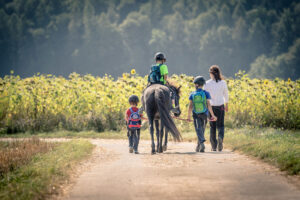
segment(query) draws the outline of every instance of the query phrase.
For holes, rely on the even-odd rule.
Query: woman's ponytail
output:
[[[222,77],[221,71],[218,65],[212,65],[209,70],[209,72],[213,75],[215,80],[216,80],[216,82],[223,80],[223,75]]]

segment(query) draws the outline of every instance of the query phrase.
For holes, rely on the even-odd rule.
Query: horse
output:
[[[155,149],[154,136],[154,123],[155,123],[157,142],[157,149],[156,149],[158,153],[162,153],[164,149],[162,146],[162,142],[164,134],[164,129],[170,131],[175,141],[181,141],[181,136],[170,114],[172,102],[171,94],[175,100],[175,104],[174,115],[178,117],[181,113],[179,103],[180,95],[179,97],[180,88],[175,87],[173,84],[170,84],[169,87],[159,84],[152,84],[144,90],[141,101],[146,112],[148,117],[151,139],[151,149],[152,147],[151,153],[154,154],[156,153]],[[160,128],[159,125],[159,120],[160,122]]]

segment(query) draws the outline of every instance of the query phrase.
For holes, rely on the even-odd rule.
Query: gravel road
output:
[[[139,199],[155,199],[174,200],[178,199],[229,200],[279,200],[300,199],[300,187],[281,173],[275,168],[262,162],[234,152],[226,149],[222,152],[211,152],[209,144],[207,144],[205,153],[194,153],[195,143],[170,143],[168,151],[162,154],[150,155],[150,141],[141,141],[139,149],[140,153],[137,155],[128,153],[128,142],[125,140],[103,140],[90,140],[97,146],[93,158],[88,161],[89,167],[82,169],[72,185],[62,199],[72,200],[83,199],[91,200],[94,199],[100,200]]]

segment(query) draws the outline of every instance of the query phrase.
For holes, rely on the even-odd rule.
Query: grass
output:
[[[44,133],[40,133],[32,134],[28,132],[28,133],[6,134],[0,134],[0,138],[29,138],[33,137],[48,138],[82,138],[103,139],[127,139],[127,130],[123,130],[118,132],[116,131],[107,131],[103,132],[87,131],[76,132],[68,131],[60,131]],[[197,139],[196,134],[195,132],[184,132],[182,133],[183,141],[193,141]],[[150,139],[150,135],[148,130],[142,130],[141,133],[141,139],[149,140]],[[169,139],[172,140],[172,136],[169,136]],[[206,136],[210,133],[206,132]]]
[[[35,137],[25,140],[2,141],[0,143],[0,177],[4,175],[4,174],[14,170],[26,164],[31,160],[33,156],[39,153],[45,153],[54,148],[56,144],[43,141],[42,141]]]
[[[94,146],[89,142],[85,140],[74,140],[67,142],[63,142],[57,145],[51,150],[46,153],[41,153],[34,155],[29,163],[5,174],[0,177],[0,199],[6,200],[7,199],[20,199],[24,200],[31,199],[43,199],[50,195],[58,193],[61,184],[68,178],[71,171],[78,162],[79,161],[91,154]]]
[[[260,129],[256,128],[242,128],[238,129],[226,129],[224,142],[226,148],[230,147],[231,149],[240,151],[240,152],[257,157],[278,167],[289,174],[296,175],[300,174],[300,131],[295,131],[281,130],[269,128],[264,128]],[[35,136],[46,138],[57,138],[61,137],[74,138],[86,138],[109,139],[127,139],[126,129],[120,132],[104,132],[100,133],[89,131],[78,132],[62,131],[50,133],[39,133]],[[188,132],[182,132],[183,141],[194,142],[197,140],[196,134],[193,130]],[[0,137],[31,137],[34,135],[28,134],[0,135]],[[150,139],[150,135],[147,129],[141,132],[141,139]],[[207,127],[205,135],[208,143],[209,141],[209,128]]]
[[[234,129],[227,132],[224,140],[226,147],[228,146],[234,150],[237,150],[249,155],[257,157],[280,168],[280,170],[285,171],[291,175],[298,175],[300,172],[300,131],[287,131],[272,129],[249,129],[243,128],[245,129]]]
[[[48,138],[92,138],[97,139],[95,138],[102,139],[126,139],[127,137],[126,131],[118,132],[110,131],[104,132],[98,133],[100,132],[88,131],[75,132],[69,131],[57,131],[55,132],[48,132],[32,134],[28,133],[8,134],[0,134],[0,138],[29,138],[33,137]]]

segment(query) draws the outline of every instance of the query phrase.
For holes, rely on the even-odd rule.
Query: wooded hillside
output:
[[[177,74],[184,73],[189,75],[208,74],[208,67],[213,64],[219,64],[226,76],[233,76],[239,70],[244,70],[254,77],[272,78],[276,77],[298,79],[300,75],[300,3],[296,0],[255,0],[251,1],[241,0],[180,0],[176,1],[170,0],[0,0],[0,77],[9,74],[10,70],[14,70],[16,74],[23,76],[30,76],[37,72],[68,76],[72,72],[83,74],[90,73],[97,76],[102,76],[106,73],[119,76],[133,68],[141,75],[148,74],[155,51],[163,51],[166,55],[170,74]]]

